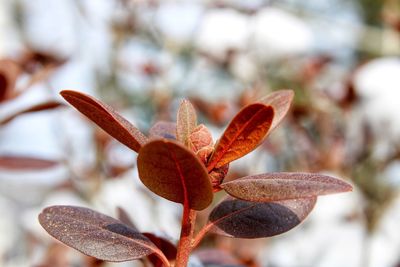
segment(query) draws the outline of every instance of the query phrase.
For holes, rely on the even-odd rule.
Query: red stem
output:
[[[177,253],[176,263],[175,267],[186,267],[188,262],[190,253],[192,249],[192,243],[194,230],[194,226],[196,218],[197,212],[189,208],[188,205],[184,205],[184,209],[182,219],[182,223],[180,239],[178,244]]]
[[[194,239],[192,245],[192,249],[194,249],[201,241],[211,228],[212,224],[208,223],[210,224],[205,225],[198,233]]]

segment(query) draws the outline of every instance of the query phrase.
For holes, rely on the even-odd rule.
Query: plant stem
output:
[[[201,241],[204,237],[207,232],[209,231],[212,225],[213,224],[208,224],[204,226],[198,233],[194,239],[194,240],[192,244],[192,249],[196,247]]]
[[[188,262],[190,253],[192,248],[192,243],[194,230],[194,226],[196,218],[197,212],[191,209],[186,205],[184,205],[182,220],[181,234],[177,250],[177,254],[176,263],[175,267],[186,267]]]

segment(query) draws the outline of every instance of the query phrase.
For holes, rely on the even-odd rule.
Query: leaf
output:
[[[102,260],[116,262],[133,260],[141,258],[153,253],[161,253],[155,245],[146,237],[136,230],[129,227],[118,220],[92,210],[87,208],[70,206],[52,206],[44,209],[39,216],[39,221],[43,228],[52,236],[67,245],[76,249],[85,254]]]
[[[196,250],[195,253],[196,257],[206,266],[211,265],[211,266],[240,267],[245,266],[240,263],[240,262],[236,257],[227,251],[222,249],[202,248],[204,249]]]
[[[141,233],[148,238],[161,250],[168,260],[172,260],[176,259],[177,251],[177,249],[175,245],[165,238],[156,235],[152,233],[144,232],[145,233]],[[161,267],[162,266],[162,262],[156,255],[152,254],[148,256],[149,260],[153,263],[153,266],[157,267]]]
[[[274,236],[288,231],[302,222],[312,210],[316,202],[316,197],[272,202],[252,202],[236,199],[228,197],[213,209],[209,217],[209,225],[211,232],[224,236],[240,238],[258,238]]]
[[[139,176],[144,185],[158,195],[172,201],[184,204],[186,199],[190,209],[200,210],[204,209],[211,203],[213,195],[210,181],[206,169],[194,153],[182,145],[173,141],[164,139],[151,141],[142,147],[138,156],[138,168]]]
[[[259,102],[263,103],[263,104],[272,106],[274,110],[274,116],[271,127],[270,127],[269,131],[271,131],[277,127],[283,119],[287,113],[290,107],[294,97],[294,92],[291,90],[278,90],[262,98],[257,102]]]
[[[59,162],[45,159],[31,157],[23,156],[0,155],[0,169],[17,170],[40,170],[50,168],[55,166],[59,164]]]
[[[11,98],[15,96],[16,96],[16,94],[15,90],[14,90],[17,79],[21,71],[19,65],[15,62],[11,60],[7,59],[2,59],[4,60],[0,60],[0,102]]]
[[[60,94],[73,106],[79,111],[99,126],[105,131],[123,144],[135,151],[138,152],[141,147],[147,142],[147,137],[141,133],[138,129],[115,111],[111,107],[88,95],[76,91],[68,90],[63,90]]]
[[[176,139],[176,123],[172,122],[164,121],[158,121],[150,128],[149,133],[149,137],[152,138],[161,138],[172,139]]]
[[[56,101],[47,101],[49,102],[40,103],[19,111],[18,112],[11,115],[0,121],[0,125],[4,125],[8,123],[17,117],[24,114],[28,113],[54,109],[65,105],[61,103]]]
[[[292,173],[283,172],[279,173],[269,173],[244,177],[219,185],[230,195],[243,200],[264,202],[307,197],[311,197],[336,193],[344,192],[352,190],[352,186],[346,182],[339,179],[324,175],[311,173],[302,173],[296,172]]]
[[[152,233],[143,232],[142,234],[145,236],[156,245],[165,256],[168,260],[173,260],[176,258],[177,250],[176,246],[173,244],[168,240],[166,238],[160,237]],[[117,207],[117,216],[119,220],[128,226],[138,232],[137,228],[132,221],[129,216],[127,212],[121,207]],[[162,266],[162,262],[156,254],[151,254],[147,256],[154,266]]]
[[[177,123],[176,132],[177,140],[186,145],[187,145],[189,136],[193,131],[197,125],[197,117],[196,112],[194,108],[190,102],[188,100],[184,99],[181,103],[178,110],[177,117]]]
[[[270,128],[274,115],[273,107],[259,103],[251,104],[243,108],[232,120],[216,145],[215,150],[210,159],[207,168],[209,172],[214,168],[218,168],[228,163],[241,157],[255,149],[260,143]]]
[[[137,227],[136,226],[131,219],[128,213],[121,207],[117,207],[117,217],[120,221],[128,226],[133,229],[137,231],[138,231]]]

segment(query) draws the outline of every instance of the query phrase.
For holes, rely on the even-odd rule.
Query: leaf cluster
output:
[[[205,234],[210,233],[239,238],[254,238],[269,237],[286,232],[302,222],[312,210],[318,196],[328,194],[349,191],[353,188],[346,182],[329,176],[311,173],[291,173],[283,172],[252,175],[227,182],[224,179],[229,169],[229,163],[244,156],[259,146],[268,135],[282,120],[288,111],[293,99],[293,92],[289,90],[280,90],[244,107],[231,121],[220,138],[215,143],[207,127],[202,124],[198,124],[195,109],[188,100],[182,100],[178,111],[176,122],[157,122],[150,130],[147,136],[116,112],[113,108],[88,95],[75,91],[65,90],[60,93],[70,104],[120,142],[138,153],[137,162],[139,177],[143,184],[150,190],[161,197],[183,205],[182,228],[181,237],[177,247],[168,241],[149,233],[142,233],[122,215],[118,220],[86,208],[69,206],[54,206],[45,208],[39,216],[39,221],[50,235],[85,254],[107,261],[126,261],[148,257],[155,266],[169,266],[175,262],[175,266],[186,266],[190,253],[201,241]],[[223,190],[229,195],[215,206],[209,215],[208,222],[195,234],[196,212],[211,206],[214,193]]]

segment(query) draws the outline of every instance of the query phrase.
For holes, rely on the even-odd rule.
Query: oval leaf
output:
[[[281,172],[279,173],[269,173],[244,177],[222,184],[221,187],[230,195],[243,200],[264,202],[300,198],[317,196],[350,191],[352,190],[352,186],[344,181],[325,175],[310,173],[301,173],[295,172],[293,173]]]
[[[12,156],[2,155],[4,156],[0,156],[0,169],[17,170],[40,170],[44,169],[51,168],[59,164],[59,162],[45,159],[29,157],[25,156]]]
[[[184,204],[186,200],[190,208],[197,210],[201,210],[207,207],[211,203],[213,195],[211,184],[206,169],[194,153],[176,142],[164,139],[151,141],[142,147],[138,156],[138,170],[141,181],[152,191],[158,195],[172,201]]]
[[[229,197],[214,208],[209,217],[209,225],[211,232],[229,237],[244,238],[258,238],[274,236],[288,231],[302,222],[312,210],[316,202],[316,197],[312,198],[306,198],[273,202],[250,202]]]
[[[150,128],[149,133],[149,137],[154,138],[176,139],[176,123],[172,122],[162,121],[158,121]]]
[[[197,117],[196,112],[194,108],[190,102],[188,100],[184,99],[181,103],[177,114],[177,125],[176,130],[177,140],[186,145],[187,147],[188,142],[188,138],[189,136],[193,131],[197,125]]]
[[[294,92],[291,90],[278,90],[266,96],[258,101],[259,102],[263,103],[263,104],[272,106],[274,110],[274,116],[271,127],[270,127],[269,131],[271,131],[279,125],[279,124],[283,119],[287,113],[290,107],[294,97]]]
[[[153,253],[160,253],[157,247],[146,237],[136,230],[129,227],[118,220],[87,208],[70,206],[54,206],[45,208],[39,216],[39,221],[43,228],[52,236],[67,245],[74,248],[87,255],[106,261],[118,262],[138,259]]]
[[[109,106],[90,96],[76,91],[68,90],[63,90],[60,94],[73,106],[79,111],[99,126],[105,131],[123,144],[135,151],[138,152],[142,145],[144,145],[147,141],[147,137],[142,134],[139,130]]]
[[[260,103],[256,103],[247,106],[238,113],[230,123],[220,139],[219,140],[216,145],[215,150],[209,161],[207,169],[210,171],[214,168],[218,168],[228,163],[241,157],[255,149],[263,139],[269,130],[274,116],[274,111],[272,107]]]

